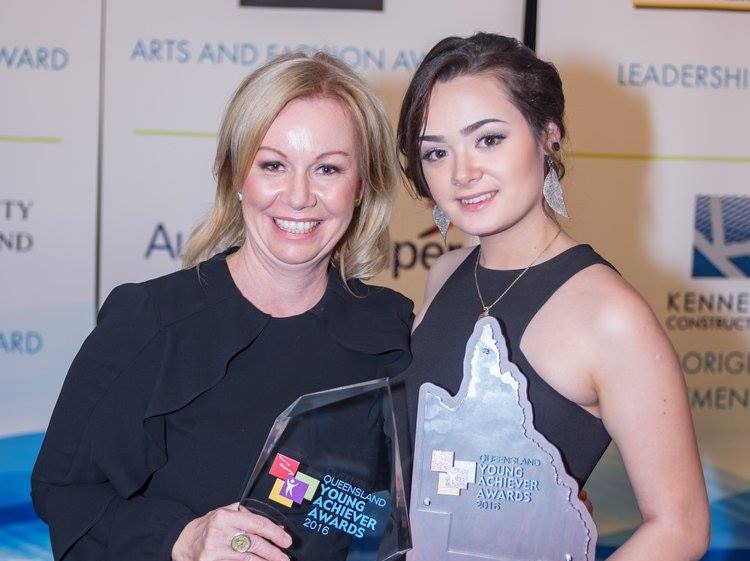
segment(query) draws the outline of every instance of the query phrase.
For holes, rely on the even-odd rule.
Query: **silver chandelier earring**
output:
[[[241,202],[243,201],[243,196],[242,192],[238,191],[237,193],[237,197],[240,203]]]
[[[545,178],[543,188],[543,195],[545,200],[552,210],[565,218],[569,217],[564,198],[563,190],[556,171],[554,158],[547,156],[546,161],[548,168],[548,172]]]
[[[449,220],[441,208],[437,205],[435,205],[432,214],[433,220],[437,227],[440,232],[445,244],[447,241],[447,235],[450,224]]]

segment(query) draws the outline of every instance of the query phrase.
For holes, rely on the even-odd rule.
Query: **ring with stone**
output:
[[[238,553],[246,553],[250,548],[252,544],[251,538],[245,533],[241,532],[236,534],[231,537],[230,541],[230,545],[233,550]]]

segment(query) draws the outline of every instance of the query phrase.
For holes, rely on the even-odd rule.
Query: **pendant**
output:
[[[484,307],[482,312],[479,314],[478,319],[480,319],[485,318],[489,316],[489,309],[488,307]]]

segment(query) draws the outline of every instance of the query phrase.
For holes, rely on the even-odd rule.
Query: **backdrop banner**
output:
[[[428,48],[442,37],[486,30],[521,37],[525,2],[519,1],[381,0],[180,0],[112,2],[82,0],[73,6],[33,0],[7,0],[0,5],[0,264],[6,297],[0,305],[0,373],[4,387],[0,400],[0,560],[41,561],[51,559],[46,528],[35,516],[29,501],[28,476],[67,368],[94,321],[94,312],[115,285],[147,279],[177,270],[188,234],[208,209],[216,184],[211,172],[220,117],[229,98],[243,78],[272,55],[294,49],[323,49],[341,58],[370,81],[386,103],[394,124],[406,84]],[[446,250],[426,208],[402,192],[392,221],[392,263],[374,282],[396,288],[420,303],[428,267]],[[101,161],[101,211],[97,214],[97,158]],[[97,217],[100,221],[100,261],[96,270]],[[449,247],[467,242],[451,231]],[[96,301],[94,279],[100,274],[100,298]]]
[[[94,321],[95,239],[101,9],[99,0],[59,3],[36,0],[6,0],[0,3],[0,288],[0,478],[0,560],[48,560],[46,530],[37,522],[29,501],[29,471],[68,366]]]
[[[677,349],[688,387],[711,501],[712,543],[706,559],[747,559],[750,554],[750,287],[750,195],[747,178],[750,173],[750,150],[746,132],[750,126],[749,14],[730,12],[639,10],[626,1],[571,0],[565,3],[543,0],[539,7],[538,45],[541,57],[553,61],[562,73],[568,108],[569,146],[569,173],[565,180],[573,218],[568,226],[575,236],[596,246],[647,299]],[[612,447],[593,476],[589,486],[600,534],[600,553],[605,556],[628,537],[641,520],[616,449]]]

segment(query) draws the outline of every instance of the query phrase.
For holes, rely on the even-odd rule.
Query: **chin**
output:
[[[490,221],[470,220],[464,220],[454,223],[457,228],[467,235],[481,237],[491,235],[506,230],[509,226],[509,224],[495,220]]]
[[[290,252],[280,251],[278,252],[273,252],[274,257],[281,263],[288,266],[299,266],[315,264],[330,256],[315,251],[301,252]]]

